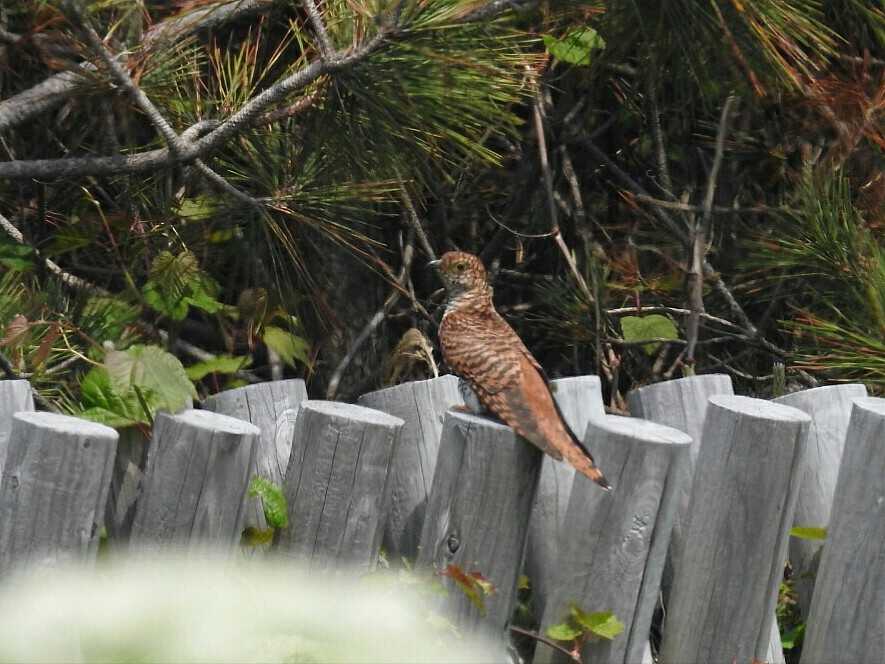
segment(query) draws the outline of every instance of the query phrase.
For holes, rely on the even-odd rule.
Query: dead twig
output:
[[[577,655],[563,646],[539,633],[528,630],[514,625],[509,626],[510,631],[521,635],[529,637],[546,645],[554,649],[568,657],[571,661],[580,664],[582,660]]]

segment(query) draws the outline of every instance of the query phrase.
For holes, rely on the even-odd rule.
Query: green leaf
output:
[[[671,319],[658,313],[644,316],[626,316],[621,319],[621,325],[625,341],[632,342],[650,339],[661,339],[674,340],[679,338],[678,329]],[[643,350],[650,355],[656,351],[658,344],[653,343],[643,345]]]
[[[586,631],[609,640],[614,638],[624,631],[624,626],[612,612],[599,612],[587,613],[576,607],[572,607],[572,615],[577,623]]]
[[[120,395],[126,395],[136,385],[143,390],[151,390],[155,396],[154,411],[163,408],[176,413],[188,405],[188,400],[197,398],[195,389],[179,360],[174,356],[157,346],[134,345],[125,351],[112,350],[106,354],[104,366],[107,370],[113,390]]]
[[[781,639],[783,650],[792,650],[801,644],[804,635],[805,627],[805,623],[799,623],[781,635]]]
[[[31,247],[12,242],[2,241],[0,244],[0,265],[1,265],[13,271],[27,271],[34,267],[33,257],[34,253]]]
[[[149,277],[142,290],[146,301],[152,308],[174,320],[182,320],[187,314],[189,306],[194,306],[210,313],[216,313],[224,307],[216,298],[220,290],[218,284],[208,275],[202,271],[196,258],[190,251],[184,251],[176,256],[168,251],[161,251],[152,262]]]
[[[274,528],[260,529],[250,526],[244,529],[241,538],[241,544],[245,546],[257,547],[272,544],[274,532]]]
[[[147,422],[137,395],[133,390],[127,391],[123,397],[114,389],[107,371],[102,367],[95,367],[86,374],[80,385],[82,405],[85,409],[79,414],[83,418],[118,428]],[[146,400],[151,400],[152,394],[144,395]]]
[[[523,574],[518,577],[517,590],[529,590],[531,587],[530,580],[528,576]]]
[[[221,355],[209,360],[197,363],[186,368],[186,373],[189,379],[193,381],[197,381],[212,373],[233,374],[249,364],[251,360],[246,356],[237,356]]]
[[[590,55],[593,49],[597,48],[601,49],[605,47],[605,41],[596,31],[588,27],[570,30],[561,40],[549,35],[544,35],[543,40],[548,52],[562,62],[585,66],[590,64]]]
[[[790,536],[806,540],[817,540],[822,541],[826,539],[827,535],[827,529],[823,527],[801,526],[797,526],[790,529]]]
[[[212,198],[205,196],[198,196],[193,198],[184,198],[180,203],[177,212],[179,216],[189,221],[194,221],[207,218],[212,215],[215,209],[215,204]]]
[[[252,480],[248,490],[249,496],[261,498],[267,524],[273,528],[284,528],[288,526],[288,513],[287,502],[282,490],[278,485],[264,478],[256,476]]]
[[[309,351],[309,344],[306,340],[283,329],[275,326],[266,326],[263,331],[262,338],[265,344],[274,351],[288,364],[294,367],[296,358],[306,365],[309,363],[308,353]]]
[[[557,641],[572,641],[579,637],[583,633],[581,629],[575,627],[568,623],[560,623],[548,627],[545,633],[550,638]]]

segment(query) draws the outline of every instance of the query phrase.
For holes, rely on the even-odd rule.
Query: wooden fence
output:
[[[885,401],[869,397],[859,384],[820,388],[768,401],[734,395],[727,376],[697,376],[644,387],[627,396],[635,419],[604,414],[598,379],[588,376],[554,381],[556,398],[568,422],[592,449],[615,489],[607,494],[565,465],[550,460],[498,422],[448,410],[460,402],[455,378],[445,376],[363,395],[358,405],[310,400],[300,379],[261,384],[213,395],[197,410],[157,415],[149,440],[138,430],[119,431],[68,416],[36,411],[26,381],[0,381],[0,577],[22,564],[50,564],[65,559],[94,560],[103,525],[113,549],[130,550],[211,544],[235,550],[244,527],[266,528],[263,512],[246,489],[256,473],[282,486],[289,505],[289,526],[276,532],[272,550],[315,569],[374,570],[383,546],[392,565],[403,559],[439,572],[450,589],[438,607],[464,632],[480,631],[504,639],[516,604],[518,579],[525,572],[533,583],[534,612],[540,631],[566,620],[572,605],[588,612],[613,611],[625,628],[612,640],[591,639],[581,650],[582,661],[612,663],[650,661],[649,637],[655,610],[663,601],[661,662],[783,662],[774,609],[786,558],[803,574],[798,587],[801,611],[808,618],[802,662],[878,661],[885,649]],[[481,573],[497,589],[477,607],[450,579],[452,570]],[[792,526],[829,527],[823,545],[789,538]],[[564,651],[538,643],[535,661],[565,661]]]

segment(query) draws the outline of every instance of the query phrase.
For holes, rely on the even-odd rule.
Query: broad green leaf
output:
[[[207,218],[212,215],[215,209],[215,203],[213,199],[207,196],[198,196],[191,198],[184,198],[180,203],[177,211],[177,215],[189,221],[194,221]]]
[[[104,366],[107,370],[112,387],[117,394],[127,395],[135,384],[143,390],[151,390],[157,399],[153,406],[177,412],[185,407],[190,399],[196,398],[196,392],[183,367],[177,358],[159,347],[153,346],[135,345],[124,351],[113,350],[107,353]]]
[[[197,381],[212,373],[231,374],[235,373],[250,363],[250,358],[246,356],[235,356],[222,355],[209,360],[197,363],[186,368],[186,375],[193,381]]]
[[[528,576],[523,574],[518,577],[517,590],[530,590],[531,586],[530,580]]]
[[[161,251],[152,262],[149,277],[142,290],[146,301],[152,308],[174,320],[181,320],[187,315],[188,307],[192,305],[210,313],[215,313],[224,307],[216,298],[220,290],[217,283],[208,275],[202,271],[195,255],[188,251],[175,255],[168,251]]]
[[[262,338],[265,344],[274,351],[288,364],[294,367],[296,359],[307,365],[309,361],[308,355],[309,349],[309,345],[306,340],[283,329],[275,326],[266,326],[263,331]]]
[[[621,319],[621,323],[624,339],[629,342],[639,341],[649,339],[661,339],[674,340],[679,338],[678,329],[671,319],[658,313],[644,316],[626,316]],[[655,342],[643,345],[643,350],[650,355],[655,353],[658,346]]]
[[[264,478],[256,476],[252,480],[248,490],[249,496],[261,498],[265,517],[267,524],[273,528],[284,528],[288,526],[288,515],[287,502],[281,488],[274,483]]]
[[[624,626],[612,612],[600,612],[586,613],[573,606],[573,615],[577,623],[586,631],[598,636],[609,640],[615,638],[624,630]]]
[[[573,626],[568,623],[560,623],[548,627],[545,633],[550,638],[557,641],[572,641],[577,638],[582,634],[582,630]]]
[[[800,539],[811,540],[817,540],[821,541],[826,539],[827,535],[827,529],[823,527],[797,526],[790,529],[790,536]]]
[[[114,389],[107,371],[102,367],[95,367],[86,374],[81,383],[81,401],[85,411],[79,413],[81,417],[117,428],[147,422],[143,409],[134,390],[129,390],[122,396]],[[152,398],[149,392],[148,399]]]
[[[144,286],[142,290],[146,303],[154,310],[176,321],[182,320],[186,317],[188,309],[188,303],[184,297],[171,297],[154,282],[148,281]]]
[[[585,27],[569,31],[561,40],[549,35],[544,35],[543,40],[548,52],[560,61],[576,65],[590,65],[590,54],[594,48],[605,48],[605,40],[592,28]]]
[[[184,301],[188,304],[211,314],[216,313],[222,309],[225,306],[205,291],[198,291],[193,293],[193,295],[185,297]]]

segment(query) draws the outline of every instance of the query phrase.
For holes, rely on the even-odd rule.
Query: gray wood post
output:
[[[277,532],[276,548],[285,555],[307,561],[312,569],[343,568],[366,571],[374,569],[378,558],[389,501],[389,477],[393,455],[401,434],[403,420],[373,409],[338,402],[309,400],[303,402],[296,421],[293,446],[286,474],[284,488],[289,510],[289,527]]]
[[[149,444],[149,440],[143,431],[136,427],[128,427],[118,430],[119,438],[105,513],[105,525],[111,547],[127,541],[130,533],[135,513],[135,507],[141,491]]]
[[[132,550],[187,544],[218,544],[232,547],[239,541],[244,519],[244,498],[253,465],[260,430],[248,422],[207,411],[187,410],[177,414],[159,413],[155,419],[141,496],[137,502],[131,537]]]
[[[27,380],[0,380],[0,473],[2,469],[7,451],[10,433],[13,425],[13,415],[18,412],[34,410],[33,398],[30,385]]]
[[[853,399],[867,397],[866,388],[860,384],[845,384],[820,387],[793,393],[778,398],[773,401],[797,408],[810,416],[811,420],[805,469],[800,486],[793,526],[827,527],[830,519],[830,512],[851,413]],[[791,537],[789,543],[789,557],[793,572],[794,585],[802,615],[807,620],[822,542]]]
[[[885,655],[885,398],[861,398],[854,401],[830,517],[830,523],[815,586],[801,657],[802,664],[828,664],[832,662],[882,662]]]
[[[442,609],[457,627],[466,633],[483,631],[500,640],[511,616],[516,596],[516,587],[524,551],[531,508],[541,468],[541,452],[504,425],[486,418],[450,411],[445,418],[440,453],[421,538],[418,566],[443,571],[452,563],[466,573],[478,571],[495,586],[496,592],[484,598],[485,616],[480,612],[457,587],[447,580],[448,593],[441,601]]]
[[[133,426],[118,429],[119,437],[112,475],[104,517],[104,524],[107,530],[109,547],[127,547],[135,514],[135,505],[141,494],[148,453],[149,441],[147,429]],[[192,400],[188,398],[182,411],[192,408]]]
[[[770,653],[778,588],[782,578],[788,538],[800,483],[810,417],[796,409],[762,400],[736,396],[714,396],[709,399],[696,467],[682,556],[677,561],[660,659],[664,664],[690,662],[747,662],[754,658],[765,661]]]
[[[391,473],[391,500],[383,541],[390,562],[396,564],[403,557],[414,560],[416,556],[428,498],[432,485],[439,450],[443,416],[450,407],[463,403],[458,388],[458,377],[446,375],[434,379],[410,382],[365,394],[357,400],[360,405],[379,410],[402,419],[404,424],[400,441],[395,452]]]
[[[308,398],[305,383],[301,378],[260,383],[225,391],[208,397],[201,405],[205,409],[250,422],[258,427],[261,432],[257,448],[253,473],[282,487],[291,450],[296,416],[300,404]],[[267,526],[260,498],[247,496],[245,525],[264,530]]]
[[[575,480],[563,530],[570,535],[563,540],[554,582],[542,623],[542,631],[565,620],[573,603],[587,612],[611,611],[625,624],[625,631],[612,641],[602,640],[585,645],[582,654],[583,663],[640,663],[648,646],[649,633],[678,499],[678,478],[684,476],[681,466],[687,464],[691,438],[677,429],[634,418],[607,415],[589,422],[585,436],[613,484],[613,491],[607,494],[582,477]],[[541,644],[536,661],[565,661],[560,653]]]
[[[14,565],[28,563],[42,564],[65,559],[93,560],[97,550],[99,525],[102,519],[118,436],[110,427],[68,416],[45,412],[20,412],[14,415],[7,457],[0,486],[0,574],[6,574]]]
[[[562,529],[576,472],[571,465],[544,455],[540,478],[531,516],[525,557],[524,570],[530,580],[536,617],[541,619],[555,569],[560,548],[568,534]],[[600,379],[593,375],[553,379],[554,397],[569,426],[578,438],[583,440],[587,425],[591,419],[605,416]],[[588,440],[591,450],[595,454],[595,440]]]
[[[631,391],[627,396],[631,414],[661,424],[673,427],[690,434],[692,441],[688,465],[684,467],[685,477],[679,480],[679,504],[672,532],[669,552],[662,579],[662,594],[666,604],[672,585],[674,568],[684,546],[686,521],[698,454],[704,442],[702,434],[708,398],[715,395],[733,395],[733,388],[730,376],[722,374],[708,374],[688,377],[652,384]],[[770,638],[770,648],[765,660],[770,664],[784,664],[785,661],[777,623],[773,620]]]

